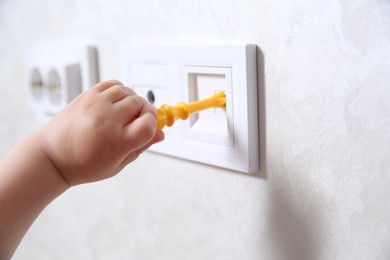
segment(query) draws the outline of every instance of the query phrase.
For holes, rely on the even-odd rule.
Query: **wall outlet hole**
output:
[[[55,70],[51,70],[49,73],[48,79],[48,83],[49,95],[50,100],[53,104],[57,104],[61,103],[62,98],[61,95],[61,80],[59,75],[57,71]]]
[[[37,100],[41,100],[43,97],[43,83],[41,75],[38,69],[34,68],[31,73],[31,88],[33,97]]]
[[[149,103],[154,104],[155,102],[155,96],[153,91],[149,90],[147,93],[147,99]]]

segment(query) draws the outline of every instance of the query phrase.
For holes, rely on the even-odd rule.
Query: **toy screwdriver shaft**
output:
[[[226,98],[224,92],[219,92],[208,98],[189,103],[187,104],[183,102],[179,102],[176,106],[171,106],[164,104],[159,108],[157,108],[157,128],[162,129],[166,126],[170,127],[179,119],[186,120],[190,114],[194,113],[210,108],[222,108],[226,106]]]

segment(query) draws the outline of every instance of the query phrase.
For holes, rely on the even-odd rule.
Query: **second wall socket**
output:
[[[57,43],[36,43],[31,46],[26,70],[28,91],[29,95],[29,102],[34,109],[40,121],[45,122],[61,110],[74,98],[83,91],[98,83],[99,79],[98,55],[95,47],[90,45]]]

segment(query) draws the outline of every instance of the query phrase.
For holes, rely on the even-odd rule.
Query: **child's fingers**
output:
[[[145,112],[145,106],[148,108],[151,113],[156,113],[156,108],[152,105],[147,102],[143,97],[136,95],[132,96],[128,96],[117,102],[113,104],[113,106],[117,115],[122,121],[123,125],[126,125],[132,122],[144,112]]]
[[[155,136],[153,138],[150,143],[150,145],[152,145],[160,142],[164,140],[165,139],[165,135],[163,131],[161,130],[156,130]]]
[[[121,85],[114,85],[105,90],[101,93],[103,95],[109,100],[113,103],[117,102],[128,96],[131,96],[136,94],[131,88]]]
[[[123,83],[117,80],[108,80],[106,81],[101,82],[97,84],[94,87],[92,87],[100,92],[102,92],[107,89],[115,85],[123,85]]]
[[[113,104],[114,109],[115,111],[114,112],[117,116],[122,121],[123,125],[126,125],[130,123],[140,116],[140,115],[143,111],[145,105],[147,105],[147,101],[142,97],[140,96],[135,95],[131,96],[127,96],[121,100]]]
[[[123,132],[124,136],[124,141],[128,148],[128,151],[133,151],[138,149],[145,145],[151,141],[155,135],[156,131],[156,123],[157,125],[156,113],[151,104],[145,104],[141,113],[139,117],[123,128]]]
[[[123,160],[119,166],[118,172],[124,168],[124,167],[138,158],[140,154],[141,154],[154,144],[155,144],[164,140],[165,136],[163,131],[161,130],[157,130],[155,133],[155,135],[149,143],[138,149],[132,152]]]

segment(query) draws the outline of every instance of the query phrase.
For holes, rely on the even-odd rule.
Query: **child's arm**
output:
[[[73,185],[101,180],[115,175],[129,163],[133,161],[145,150],[151,145],[164,139],[164,134],[156,128],[156,115],[155,108],[118,81],[107,81],[98,84],[78,97],[44,127],[15,146],[0,162],[0,259],[6,259],[10,258],[29,227],[44,208],[53,200]]]

